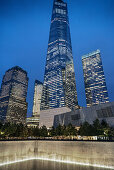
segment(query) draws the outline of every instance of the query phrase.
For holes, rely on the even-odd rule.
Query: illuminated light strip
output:
[[[84,59],[92,56],[100,53],[100,50],[98,48],[97,50],[87,54],[82,56],[82,59]]]
[[[61,21],[67,23],[69,26],[69,23],[65,20],[59,18],[55,18],[50,22],[53,23],[55,21]]]
[[[60,163],[75,164],[75,165],[88,166],[100,168],[103,168],[108,169],[106,168],[110,169],[114,169],[114,166],[109,166],[103,165],[93,164],[78,162],[63,160],[53,159],[38,157],[33,157],[31,158],[27,158],[22,160],[12,161],[1,163],[0,162],[0,166],[5,166],[6,165],[18,163],[32,160],[38,160],[47,161],[51,161]]]
[[[47,44],[50,45],[56,43],[56,42],[59,43],[59,46],[61,41],[64,42],[68,42],[66,43],[71,44],[69,42],[63,39],[58,39],[50,43]],[[62,43],[61,45],[63,45]],[[65,46],[64,45],[64,47],[65,47]]]

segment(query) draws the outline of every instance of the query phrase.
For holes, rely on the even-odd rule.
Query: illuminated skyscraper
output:
[[[35,80],[34,95],[33,106],[33,110],[32,117],[28,117],[26,120],[27,126],[30,127],[35,127],[39,126],[40,113],[41,99],[42,95],[43,83],[38,80]]]
[[[27,110],[27,105],[26,98],[27,94],[28,82],[27,72],[20,68],[20,67],[17,66],[12,68],[7,71],[6,72],[3,78],[0,93],[0,120],[4,122],[21,123],[25,123]]]
[[[35,84],[34,95],[33,108],[33,116],[36,117],[34,116],[39,117],[40,117],[40,108],[41,104],[42,90],[43,86],[42,82],[41,82],[37,80],[35,80]]]
[[[54,0],[52,15],[50,31],[48,46],[47,56],[46,61],[45,71],[43,89],[42,100],[41,105],[41,109],[45,110],[46,109],[57,108],[66,106],[72,109],[78,107],[77,97],[76,86],[74,68],[73,60],[72,51],[71,41],[69,24],[67,7],[67,3],[66,3],[61,0]]]
[[[100,52],[100,50],[98,50],[96,51],[83,56],[82,59],[83,68],[84,78],[85,88],[86,98],[86,102],[88,107],[92,105],[100,104],[104,103],[109,102],[108,94],[106,84],[103,68]]]

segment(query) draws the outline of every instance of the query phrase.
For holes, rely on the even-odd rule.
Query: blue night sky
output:
[[[34,85],[35,78],[43,82],[47,50],[51,17],[53,2],[53,0],[5,0],[0,0],[0,64],[0,83],[2,82],[2,78],[5,73],[5,71],[12,67],[17,65],[21,67],[28,72],[29,82],[28,94],[27,98],[28,104],[28,116],[30,116],[32,112]],[[81,56],[85,54],[93,51],[100,48],[106,79],[107,85],[110,101],[114,101],[114,37],[114,0],[67,0],[68,6],[70,26],[71,35],[73,51],[74,63],[78,96],[79,105],[84,106],[86,105],[85,98],[83,75]]]

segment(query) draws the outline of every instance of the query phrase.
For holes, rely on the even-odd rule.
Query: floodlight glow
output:
[[[64,160],[52,159],[40,157],[30,157],[32,158],[27,158],[20,160],[12,161],[1,163],[0,162],[0,166],[5,166],[6,165],[18,163],[32,160],[36,160],[49,161],[61,163],[73,164],[77,165],[86,166],[90,166],[100,168],[110,169],[114,169],[114,166],[110,166],[102,165],[94,164],[79,162]]]

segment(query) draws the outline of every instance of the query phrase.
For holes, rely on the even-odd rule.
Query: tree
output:
[[[40,129],[37,127],[32,129],[33,133],[34,138],[35,137],[39,137],[40,135]]]
[[[101,125],[99,120],[97,118],[93,123],[93,128],[94,136],[103,135],[104,135],[104,132]]]
[[[88,123],[89,122],[84,122],[83,125],[82,124],[79,131],[79,135],[84,136],[93,136],[94,134],[93,126]]]
[[[71,123],[66,127],[66,130],[68,134],[68,136],[72,136],[70,135],[75,136],[77,135],[77,129],[76,131],[75,127],[73,127]]]
[[[48,131],[46,127],[47,126],[42,126],[40,129],[40,136],[45,137],[49,136],[48,135]]]
[[[108,134],[108,135],[111,140],[113,136],[114,139],[114,127],[111,127]]]
[[[0,124],[0,130],[3,126],[2,122],[1,121]]]
[[[56,130],[53,125],[49,132],[51,134],[49,135],[53,137],[54,136],[56,136]]]
[[[59,125],[56,129],[56,135],[59,136],[63,135],[64,134],[62,126],[59,124]]]
[[[109,128],[109,127],[108,123],[104,120],[102,120],[101,125],[102,128]]]
[[[25,129],[23,124],[21,123],[19,124],[17,124],[17,129],[15,135],[15,137],[24,137],[24,133],[23,135]]]
[[[101,125],[98,119],[97,118],[94,122],[93,120],[93,124],[94,128],[99,129],[101,128]]]
[[[29,126],[28,131],[28,137],[30,137],[34,136],[33,132],[33,128],[32,127],[30,128]]]

